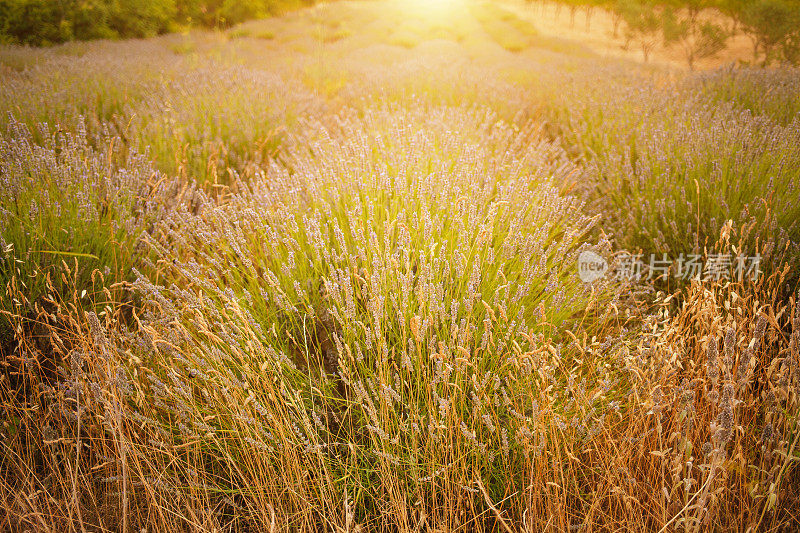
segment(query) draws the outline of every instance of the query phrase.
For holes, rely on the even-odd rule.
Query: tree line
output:
[[[45,45],[74,40],[86,40],[104,38],[148,37],[190,26],[225,27],[250,19],[274,14],[288,8],[311,4],[315,0],[0,0],[0,43],[12,44]]]
[[[678,46],[691,69],[698,60],[715,55],[726,47],[729,39],[738,34],[745,34],[752,42],[752,62],[761,65],[776,63],[800,64],[800,0],[557,0],[557,9],[562,6],[568,8],[574,25],[577,11],[583,11],[588,30],[594,10],[601,9],[608,11],[612,16],[614,36],[623,38],[628,46],[638,46],[646,61],[657,46]],[[547,0],[539,0],[543,6]],[[527,0],[532,4],[538,0]]]

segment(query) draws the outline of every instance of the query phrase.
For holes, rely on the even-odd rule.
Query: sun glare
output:
[[[446,22],[448,17],[452,16],[460,7],[464,7],[464,0],[403,0],[403,6],[409,10],[410,14],[439,22]]]

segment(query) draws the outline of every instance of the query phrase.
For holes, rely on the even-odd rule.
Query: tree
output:
[[[740,19],[743,30],[750,38],[753,44],[753,59],[756,63],[761,55],[763,57],[762,66],[767,65],[776,59],[789,60],[793,57],[793,51],[800,27],[800,4],[795,0],[754,0],[741,9]]]
[[[794,32],[787,38],[782,47],[782,59],[787,62],[796,65],[800,64],[800,30]]]
[[[624,24],[625,14],[629,10],[629,5],[635,0],[602,0],[601,4],[610,14],[612,18],[613,30],[613,37],[615,38],[619,37],[619,28]]]
[[[220,14],[226,25],[234,25],[247,20],[262,17],[266,15],[266,9],[263,0],[225,0],[220,10]]]
[[[744,10],[750,2],[750,0],[719,0],[717,4],[718,9],[731,20],[732,24],[730,31],[730,35],[735,35],[738,31],[739,27],[741,24],[741,18]]]
[[[166,32],[175,18],[177,12],[175,0],[115,0],[111,18],[111,25],[121,36],[142,37],[147,37]]]
[[[60,42],[73,38],[72,28],[68,16],[70,6],[46,0],[0,0],[0,30],[7,41],[22,44],[39,45]]]
[[[581,5],[582,0],[560,0],[568,6],[570,18],[570,28],[574,28],[575,18],[577,11]]]
[[[685,7],[680,10],[670,8],[666,9],[662,15],[663,34],[665,44],[677,43],[681,47],[690,69],[693,70],[697,60],[715,55],[725,47],[728,36],[728,32],[719,24],[712,21],[702,19],[701,13],[713,5],[707,0],[691,0],[682,2]]]
[[[606,3],[605,0],[584,0],[586,19],[586,32],[590,31],[591,27],[591,20],[595,10],[595,8],[600,7],[600,8],[604,7]]]
[[[625,37],[628,42],[634,42],[638,44],[643,53],[644,61],[647,62],[652,51],[662,39],[662,18],[656,6],[648,2],[632,0],[623,0],[618,5],[622,19],[625,24]]]
[[[0,0],[0,43],[26,44],[39,46],[58,43],[74,39],[83,40],[99,38],[136,37],[145,37],[173,30],[176,25],[193,25],[215,26],[240,22],[246,19],[267,15],[278,10],[312,3],[313,0]]]

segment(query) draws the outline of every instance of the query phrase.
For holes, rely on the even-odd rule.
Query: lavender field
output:
[[[686,69],[661,52],[611,54],[593,42],[541,30],[560,16],[554,3],[470,0],[375,0],[325,3],[216,30],[194,29],[135,40],[74,41],[46,48],[0,45],[0,531],[255,532],[800,531],[800,70],[786,61],[712,64],[712,53]]]

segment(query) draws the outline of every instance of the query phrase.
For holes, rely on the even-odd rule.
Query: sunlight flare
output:
[[[447,22],[461,10],[466,9],[466,5],[465,0],[400,0],[402,5],[408,10],[408,14],[418,17],[438,22]]]

